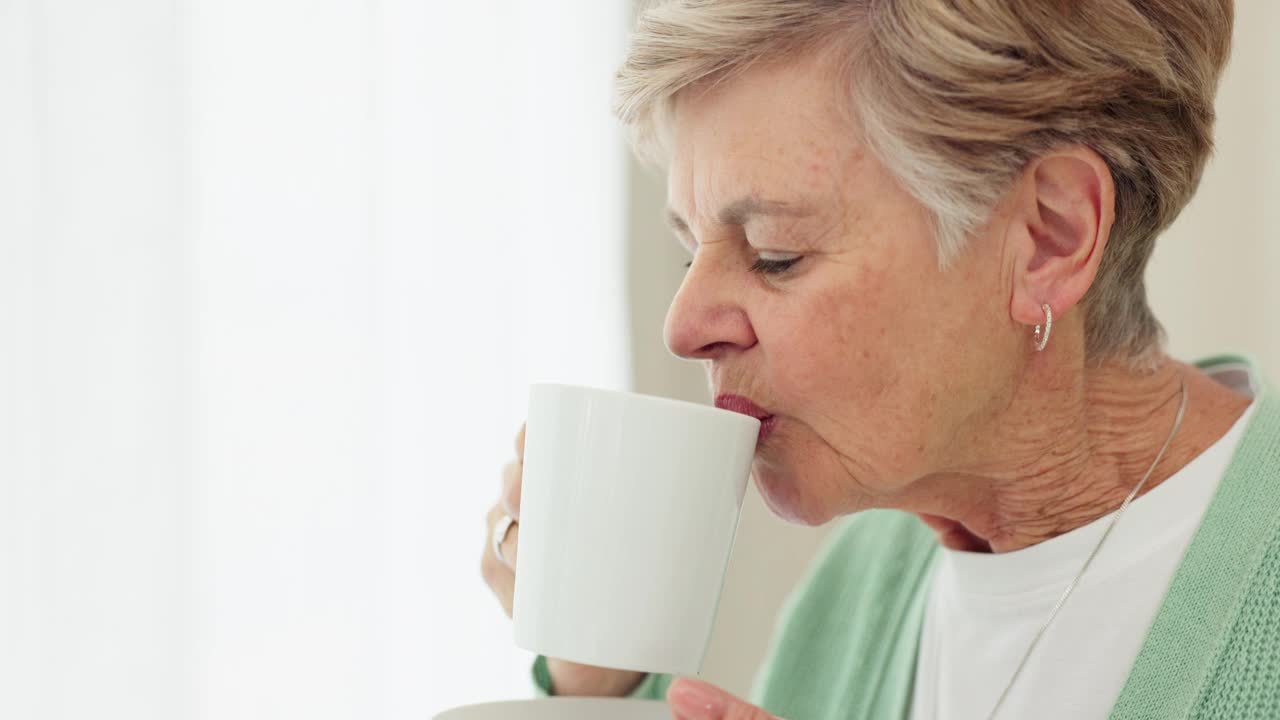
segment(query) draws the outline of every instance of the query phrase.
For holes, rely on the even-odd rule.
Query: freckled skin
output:
[[[1008,552],[1062,534],[1115,510],[1149,466],[1169,431],[1183,381],[1195,407],[1142,492],[1149,492],[1223,434],[1250,402],[1192,367],[1161,354],[1152,371],[1136,371],[1123,359],[1086,359],[1083,314],[1076,307],[1094,280],[1114,217],[1114,187],[1106,162],[1086,146],[1055,148],[1027,164],[945,272],[939,270],[930,216],[894,179],[834,106],[833,77],[819,56],[759,64],[723,83],[676,96],[667,204],[688,228],[676,231],[695,259],[669,309],[664,338],[673,354],[704,362],[712,392],[743,394],[777,417],[773,432],[757,449],[751,473],[770,509],[787,520],[811,525],[876,506],[916,513],[948,548]],[[1030,328],[1042,320],[1041,302],[1053,302],[1055,318],[1050,351],[1032,352]],[[731,218],[721,210],[747,196],[762,200],[773,213]],[[780,276],[750,272],[753,262],[803,257]]]
[[[731,343],[734,360],[708,365],[713,385],[744,393],[780,416],[775,432],[758,453],[752,474],[771,508],[783,518],[812,525],[864,507],[891,506],[912,482],[950,459],[947,451],[969,416],[1000,400],[986,390],[1003,367],[999,351],[1023,340],[1022,331],[996,303],[1000,268],[975,252],[946,273],[939,272],[927,212],[895,182],[829,104],[830,80],[820,68],[804,74],[777,68],[762,68],[710,91],[679,99],[674,126],[675,151],[669,177],[669,205],[689,222],[699,247],[695,261],[668,314],[667,341],[673,351],[691,356],[709,342]],[[817,212],[808,218],[771,218],[736,228],[716,223],[715,209],[748,193],[815,206]],[[807,255],[784,277],[764,278],[746,271],[756,251]]]

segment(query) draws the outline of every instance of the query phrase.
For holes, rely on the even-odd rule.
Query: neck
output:
[[[1249,399],[1222,386],[1194,367],[1164,357],[1154,371],[1140,371],[1118,363],[1083,368],[1076,373],[1029,374],[1026,387],[1015,389],[1013,401],[992,426],[981,430],[982,444],[968,443],[977,457],[956,470],[931,475],[920,483],[917,501],[909,507],[937,532],[943,545],[952,549],[983,552],[1007,552],[1027,547],[1074,530],[1118,509],[1150,468],[1151,472],[1139,493],[1139,497],[1160,485],[1224,434],[1249,405]],[[1167,451],[1153,469],[1152,464],[1173,428],[1184,381],[1187,395],[1187,412]]]

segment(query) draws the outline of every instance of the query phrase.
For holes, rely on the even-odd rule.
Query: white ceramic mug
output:
[[[644,395],[564,385],[533,384],[525,437],[519,543],[513,613],[516,645],[553,658],[606,667],[689,675],[698,673],[707,648],[748,479],[760,424],[758,419],[704,405]]]

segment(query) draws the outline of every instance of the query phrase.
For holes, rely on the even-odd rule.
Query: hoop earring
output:
[[[1035,351],[1042,352],[1047,345],[1051,331],[1053,316],[1051,307],[1047,304],[1042,304],[1042,309],[1045,315],[1044,327],[1042,332],[1041,325],[1037,324],[1034,329],[1034,338],[1036,342]]]

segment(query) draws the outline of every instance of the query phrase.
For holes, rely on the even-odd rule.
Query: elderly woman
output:
[[[714,396],[746,396],[772,421],[751,465],[754,482],[771,509],[786,520],[812,525],[847,516],[813,570],[787,603],[749,704],[703,683],[538,658],[534,675],[544,693],[666,697],[679,718],[1245,718],[1280,717],[1280,407],[1247,358],[1218,357],[1189,364],[1170,358],[1145,295],[1143,273],[1156,239],[1193,195],[1210,149],[1215,88],[1230,47],[1231,0],[678,0],[645,12],[619,77],[619,113],[641,151],[667,168],[670,224],[693,258],[668,315],[664,339],[672,353],[704,363]],[[509,612],[519,525],[484,560],[485,576]],[[508,492],[489,520],[519,513],[519,460],[507,467]]]

